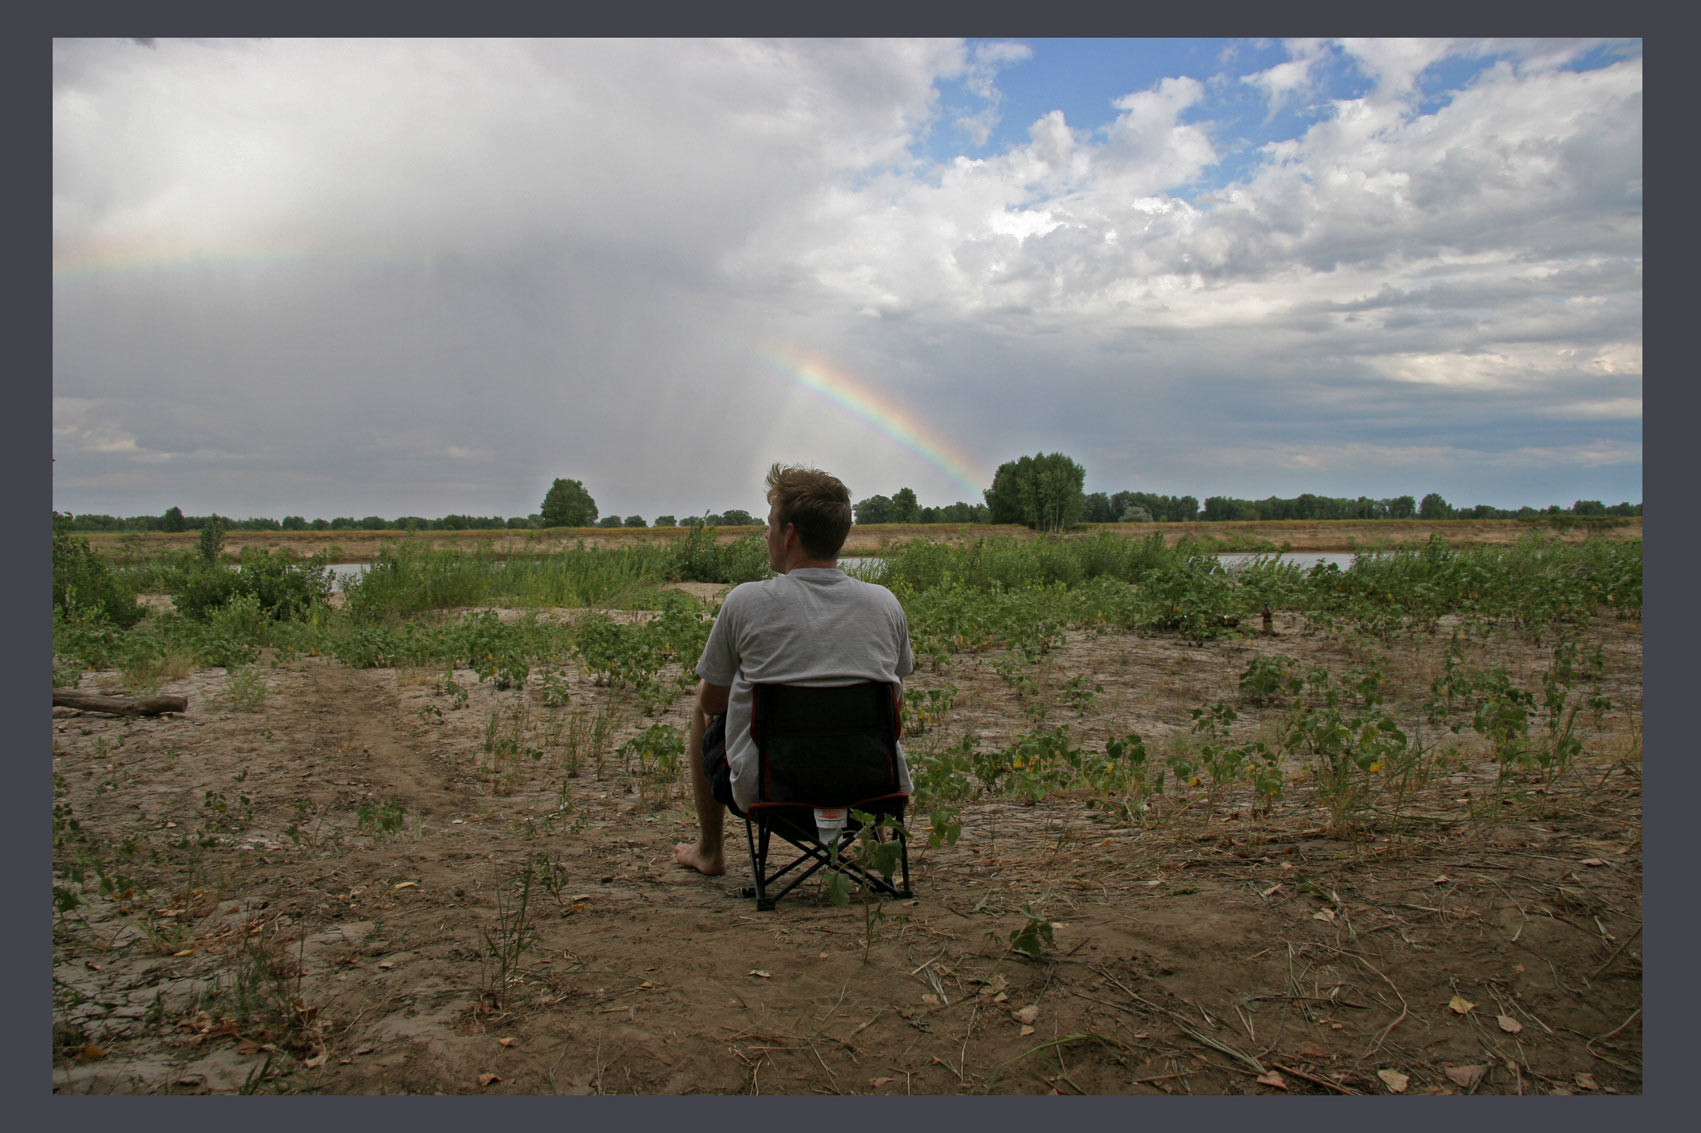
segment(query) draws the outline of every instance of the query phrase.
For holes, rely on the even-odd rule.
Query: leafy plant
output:
[[[852,884],[851,875],[839,868],[840,855],[846,848],[854,848],[857,862],[863,869],[879,873],[889,884],[901,864],[903,848],[894,835],[908,832],[895,818],[852,809],[848,817],[857,830],[847,845],[839,837],[829,841],[829,864],[828,891],[830,900],[839,907],[848,906]],[[883,904],[879,903],[870,887],[864,884],[864,963],[868,961],[871,947],[878,939],[879,927],[885,916]]]
[[[902,727],[905,736],[922,734],[940,722],[955,705],[958,693],[956,685],[946,685],[932,689],[905,688],[902,707]]]
[[[1206,815],[1207,822],[1214,811],[1218,796],[1226,786],[1238,779],[1249,755],[1248,750],[1229,741],[1229,729],[1239,714],[1226,703],[1214,701],[1203,707],[1192,709],[1192,732],[1205,738],[1198,750],[1198,756],[1208,780]]]
[[[1103,684],[1083,674],[1072,678],[1062,686],[1061,695],[1066,704],[1079,714],[1083,714],[1089,710],[1097,703],[1098,695],[1103,692]]]
[[[1055,946],[1054,930],[1050,918],[1034,912],[1031,905],[1024,905],[1022,911],[1025,918],[1025,923],[1009,934],[1008,950],[1034,960],[1044,959],[1045,950]]]
[[[1071,745],[1069,731],[1065,726],[1052,729],[1036,728],[1022,736],[1004,752],[1010,771],[1010,792],[1023,803],[1035,803],[1079,777],[1084,769],[1083,752]]]
[[[1286,703],[1303,688],[1304,678],[1298,674],[1298,661],[1283,653],[1254,657],[1240,676],[1239,695],[1242,703],[1254,706],[1276,705]]]
[[[505,624],[494,610],[480,610],[466,616],[460,624],[461,658],[475,673],[481,682],[491,680],[499,690],[523,686],[530,672],[529,655],[526,639],[526,627]]]
[[[937,805],[929,810],[929,834],[927,844],[929,848],[936,848],[941,845],[955,845],[962,833],[961,810],[958,806]]]
[[[684,759],[685,737],[676,727],[668,724],[654,724],[627,741],[620,749],[623,756],[636,758],[641,792],[647,790],[646,784],[652,781],[664,784],[664,796],[677,778]]]

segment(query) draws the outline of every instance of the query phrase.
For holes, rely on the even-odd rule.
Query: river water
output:
[[[1349,552],[1288,552],[1277,555],[1258,555],[1246,553],[1219,554],[1217,557],[1229,571],[1233,572],[1261,557],[1293,564],[1305,570],[1320,563],[1332,563],[1344,570],[1350,568],[1355,556]],[[876,557],[845,556],[839,564],[846,569],[866,577],[878,577],[883,560]],[[357,581],[370,567],[371,563],[332,563],[329,567],[340,587]]]

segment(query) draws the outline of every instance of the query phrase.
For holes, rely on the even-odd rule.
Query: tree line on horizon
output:
[[[1501,509],[1484,504],[1455,508],[1438,493],[1377,499],[1329,497],[1306,493],[1290,498],[1243,499],[1223,496],[1207,497],[1202,506],[1196,498],[1127,490],[1112,493],[1084,491],[1084,468],[1063,453],[1026,455],[999,467],[982,503],[957,502],[943,507],[921,506],[914,490],[906,486],[889,496],[877,493],[852,505],[855,524],[1018,524],[1042,531],[1065,531],[1079,524],[1298,520],[1459,519],[1535,519],[1547,516],[1598,517],[1640,517],[1642,503],[1606,505],[1597,500],[1577,500],[1569,507]],[[651,523],[638,515],[601,515],[587,488],[578,480],[559,478],[553,482],[537,512],[523,517],[465,515],[308,519],[302,516],[234,518],[217,515],[187,515],[174,505],[160,515],[121,517],[93,513],[53,515],[69,531],[198,532],[214,522],[229,531],[416,531],[762,525],[766,518],[738,508],[696,516],[657,515]]]

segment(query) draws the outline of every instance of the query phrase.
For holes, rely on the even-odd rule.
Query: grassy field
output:
[[[1423,544],[1435,533],[1458,545],[1512,543],[1532,531],[1567,540],[1580,540],[1591,534],[1611,540],[1641,539],[1641,517],[1603,521],[1573,520],[1559,528],[1546,521],[1486,520],[1362,520],[1120,524],[1090,525],[1081,529],[1139,538],[1158,532],[1171,547],[1187,538],[1224,551],[1251,550],[1346,552]],[[580,545],[614,548],[671,542],[684,537],[688,528],[589,528],[537,530],[435,531],[410,535],[396,531],[286,532],[226,532],[223,546],[234,555],[249,547],[270,551],[288,551],[304,557],[325,552],[333,562],[369,562],[376,558],[381,547],[410,539],[437,548],[488,548],[498,555],[543,555]],[[996,536],[1027,540],[1044,538],[1031,530],[1013,525],[945,524],[879,524],[853,527],[843,552],[848,555],[881,554],[903,544],[919,540],[954,545]],[[134,561],[196,550],[198,533],[133,532],[84,534],[93,549],[118,561]],[[762,533],[761,526],[717,528],[717,540],[727,542]]]

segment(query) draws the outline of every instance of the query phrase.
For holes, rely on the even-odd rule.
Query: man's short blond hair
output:
[[[849,489],[836,477],[817,469],[800,466],[783,466],[776,462],[770,469],[766,479],[768,503],[776,509],[776,520],[782,528],[787,523],[794,524],[802,549],[813,559],[835,561],[851,528],[853,516]]]

